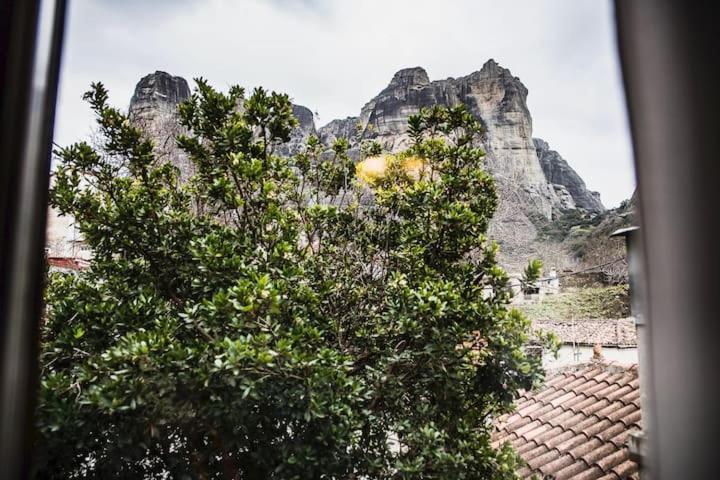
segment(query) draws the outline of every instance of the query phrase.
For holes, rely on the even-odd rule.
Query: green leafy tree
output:
[[[93,256],[89,268],[77,274],[52,273],[47,288],[47,315],[42,327],[42,376],[38,411],[37,476],[46,478],[403,479],[514,479],[518,460],[509,448],[493,449],[490,444],[491,418],[508,410],[519,389],[531,387],[542,375],[538,361],[524,354],[529,322],[507,305],[511,294],[505,272],[495,263],[496,247],[484,237],[497,202],[493,180],[481,167],[483,152],[472,145],[481,126],[464,108],[426,110],[409,120],[413,143],[372,186],[358,182],[345,139],[335,143],[329,153],[312,137],[304,153],[286,159],[273,153],[296,126],[288,96],[257,89],[247,98],[240,87],[221,94],[200,78],[192,98],[180,107],[181,120],[190,133],[176,140],[197,167],[192,181],[180,185],[177,169],[155,159],[153,145],[117,110],[109,106],[106,89],[98,83],[84,96],[96,114],[102,141],[95,148],[83,142],[61,149],[51,204],[74,218]],[[359,202],[369,191],[375,202]]]
[[[543,262],[538,259],[533,259],[528,262],[528,264],[524,270],[521,280],[522,289],[524,293],[531,293],[537,289],[536,285],[542,272]]]

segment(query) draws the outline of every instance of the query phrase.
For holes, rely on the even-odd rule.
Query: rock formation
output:
[[[526,105],[527,89],[510,71],[501,67],[493,60],[488,60],[481,70],[464,77],[430,82],[424,69],[417,67],[402,70],[396,73],[388,86],[361,109],[360,120],[363,138],[372,138],[381,141],[386,149],[395,151],[406,147],[409,140],[407,133],[407,118],[422,108],[438,104],[448,106],[464,103],[487,129],[485,147],[488,154],[488,166],[496,176],[528,185],[542,185],[546,183],[536,155],[531,135],[532,127],[531,118]]]
[[[485,163],[496,179],[501,200],[489,233],[501,244],[504,264],[518,267],[533,255],[548,258],[546,246],[537,242],[537,218],[549,220],[562,211],[580,208],[596,212],[604,210],[596,193],[587,190],[583,181],[559,155],[553,156],[549,149],[539,150],[532,137],[532,120],[526,102],[528,90],[517,77],[491,59],[485,63],[480,70],[463,77],[431,81],[425,70],[419,67],[404,69],[396,73],[386,88],[362,107],[358,117],[336,120],[318,129],[319,138],[327,145],[341,135],[349,138],[353,146],[364,140],[378,141],[388,151],[397,151],[408,147],[407,118],[424,107],[439,105],[449,106],[463,104],[481,121],[486,131],[482,145],[486,152]],[[540,155],[549,168],[545,169]],[[563,263],[555,258],[552,263]]]
[[[280,155],[291,155],[301,150],[311,135],[317,135],[312,111],[308,108],[303,106],[292,104],[293,115],[298,119],[299,125],[291,132],[290,139],[287,143],[280,145],[276,148],[276,153]]]
[[[574,171],[563,157],[557,152],[550,149],[548,143],[543,140],[538,138],[533,139],[539,161],[547,181],[555,187],[561,188],[568,192],[576,206],[591,212],[603,212],[605,208],[600,200],[600,193],[588,190],[584,182],[578,174]]]
[[[503,191],[523,204],[523,213],[550,218],[554,212],[577,208],[599,211],[604,210],[596,193],[587,191],[583,181],[560,156],[553,157],[548,149],[542,151],[544,162],[554,167],[546,170],[539,158],[540,151],[532,139],[532,121],[526,102],[528,91],[519,79],[490,59],[480,70],[461,78],[451,78],[431,82],[425,70],[420,67],[404,69],[395,74],[388,86],[362,108],[359,116],[331,122],[318,130],[321,140],[329,145],[336,137],[345,136],[356,141],[369,139],[379,141],[388,151],[397,151],[408,147],[407,118],[422,108],[438,104],[447,106],[463,104],[481,121],[486,129],[484,144],[487,167],[494,175]]]
[[[155,143],[159,159],[170,161],[180,169],[181,180],[185,181],[192,176],[194,169],[192,163],[177,146],[174,139],[178,134],[184,133],[177,110],[178,105],[190,97],[190,91],[187,81],[181,77],[171,75],[162,71],[157,71],[142,78],[136,86],[134,94],[131,99],[128,113],[130,121],[141,128]],[[294,129],[288,142],[277,147],[276,152],[281,155],[290,155],[300,151],[310,135],[317,135],[312,111],[305,106],[293,105],[293,112],[300,124]]]
[[[532,256],[547,256],[538,251],[536,223],[538,218],[548,220],[561,212],[578,208],[594,212],[605,211],[597,193],[589,191],[580,177],[557,152],[550,149],[545,141],[532,138],[532,120],[525,101],[529,92],[519,79],[490,59],[479,70],[463,77],[432,81],[422,67],[403,69],[396,73],[386,88],[362,107],[358,116],[335,120],[316,130],[312,110],[293,104],[293,111],[299,122],[288,143],[277,148],[277,154],[291,155],[301,150],[309,136],[316,135],[329,147],[335,139],[343,137],[350,141],[353,157],[357,156],[361,142],[367,140],[378,141],[388,151],[395,152],[408,147],[407,118],[424,107],[463,104],[481,121],[486,130],[481,144],[486,152],[485,165],[496,179],[500,197],[500,204],[489,233],[501,244],[507,264],[512,259],[518,266]],[[142,127],[155,141],[160,154],[177,165],[186,180],[192,172],[192,167],[184,154],[177,149],[172,137],[181,132],[176,109],[178,103],[188,98],[190,91],[184,79],[160,71],[143,78],[138,84],[130,104],[129,114],[131,121]]]
[[[160,159],[170,161],[179,168],[181,181],[186,181],[193,175],[194,167],[186,154],[178,148],[175,142],[175,137],[185,131],[181,126],[177,106],[190,97],[190,89],[185,79],[161,71],[157,71],[144,77],[138,82],[130,102],[128,115],[131,122],[143,129],[148,136],[155,142],[156,153]]]
[[[354,140],[360,132],[361,124],[358,117],[348,117],[346,118],[333,120],[318,130],[318,135],[321,142],[325,145],[331,145],[337,138],[345,138],[349,140]]]

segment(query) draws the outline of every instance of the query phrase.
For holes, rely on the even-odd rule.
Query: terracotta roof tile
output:
[[[641,418],[641,413],[639,408],[635,411],[624,417],[618,420],[622,423],[627,427],[635,425],[639,425]]]
[[[523,467],[517,471],[517,474],[522,478],[527,478],[532,476],[533,474],[531,470],[527,467]]]
[[[534,439],[535,442],[540,443],[544,443],[553,448],[556,444],[568,439],[576,434],[570,430],[566,430],[559,426],[555,426],[550,430],[542,435]]]
[[[613,423],[611,421],[609,428],[604,429],[595,435],[599,438],[604,441],[611,441],[619,435],[630,431],[621,423]],[[606,419],[603,421],[609,421]]]
[[[521,455],[531,451],[531,450],[536,449],[538,445],[537,441],[533,440],[527,441],[523,439],[516,439],[515,442],[519,443],[519,447],[515,448],[516,453]]]
[[[593,465],[589,468],[570,478],[574,480],[596,480],[604,475],[604,472],[598,467]]]
[[[577,431],[581,431],[588,436],[596,436],[600,435],[604,432],[613,427],[613,423],[607,419],[601,419],[601,420],[596,417],[592,416],[587,418],[582,422],[574,427]]]
[[[600,448],[604,443],[600,440],[593,437],[585,442],[578,445],[571,449],[569,452],[574,458],[581,458],[586,456],[591,453],[595,449]]]
[[[525,433],[522,437],[527,440],[532,440],[536,438],[542,434],[552,429],[554,427],[546,423],[541,424],[541,425],[534,429]]]
[[[527,463],[528,467],[535,469],[542,465],[544,465],[556,459],[558,455],[556,451],[546,449],[546,451],[539,455],[533,458],[528,460]]]
[[[612,472],[620,478],[626,478],[631,475],[636,474],[638,471],[636,463],[628,459],[612,468]]]
[[[586,463],[591,465],[601,461],[606,457],[617,452],[617,448],[613,444],[609,443],[604,443],[596,438],[594,439],[599,441],[598,447],[590,451],[585,455],[582,458]]]
[[[517,472],[523,478],[530,478],[534,475],[555,480],[633,479],[638,477],[638,465],[630,460],[627,441],[630,434],[640,429],[639,385],[637,368],[594,362],[589,364],[570,367],[551,376],[539,391],[526,393],[518,400],[516,413],[499,417],[493,437],[493,446],[509,442],[527,464]]]
[[[637,346],[636,329],[632,318],[625,318],[621,319],[579,319],[574,321],[570,320],[537,320],[533,322],[533,331],[553,332],[561,342],[568,344],[575,343],[579,345],[590,346],[597,344],[607,347],[617,347],[624,348]]]
[[[580,446],[585,444],[588,440],[588,436],[582,433],[580,433],[561,443],[554,448],[559,452],[569,452],[574,449]],[[574,459],[577,456],[572,455]]]
[[[626,461],[629,457],[629,452],[625,449],[617,449],[603,458],[597,460],[597,465],[605,472],[612,472],[614,467],[616,467]]]
[[[620,386],[607,393],[606,398],[611,402],[620,404],[624,406],[633,404],[635,400],[639,400],[639,389],[631,387],[628,385],[623,385],[625,386]]]
[[[558,407],[551,412],[561,412],[556,415],[552,415],[548,414],[541,419],[542,421],[546,421],[554,426],[560,426],[568,424],[572,424],[573,418],[578,416],[578,414],[568,409],[567,410],[560,407]]]
[[[88,264],[89,264],[86,260],[72,257],[67,257],[47,256],[47,262],[50,267],[52,267],[63,270],[81,270],[87,268]]]
[[[568,466],[562,469],[557,472],[551,473],[547,473],[544,475],[548,476],[552,475],[556,480],[563,480],[572,478],[578,475],[587,470],[588,470],[589,466],[581,460],[576,460],[575,462]]]
[[[535,419],[525,424],[516,430],[515,433],[519,436],[524,437],[524,434],[531,431],[536,428],[542,424],[539,420]]]
[[[575,459],[568,454],[560,456],[555,460],[547,464],[540,467],[541,475],[546,476],[551,476],[554,472],[558,472],[567,467],[575,463]],[[534,472],[530,471],[530,475]]]
[[[612,443],[617,447],[620,448],[626,445],[631,433],[636,433],[640,430],[636,428],[630,428],[622,431],[615,436],[611,438],[607,438],[606,440]]]

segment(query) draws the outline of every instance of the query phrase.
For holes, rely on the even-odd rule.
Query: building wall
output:
[[[574,356],[574,350],[572,345],[563,344],[560,348],[556,358],[551,354],[545,354],[543,357],[543,364],[546,370],[550,370],[575,364],[586,363],[592,359],[593,355],[593,347],[585,346],[580,346],[576,347],[579,356]],[[638,363],[638,351],[637,347],[627,348],[602,347],[602,355],[606,361],[612,361],[627,365]]]

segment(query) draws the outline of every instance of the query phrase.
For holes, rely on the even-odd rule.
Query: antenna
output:
[[[576,317],[577,316],[573,315],[572,320],[572,328],[571,326],[572,333],[572,339],[573,359],[574,363],[579,363],[580,358],[581,354],[578,344],[577,339],[577,326]]]

